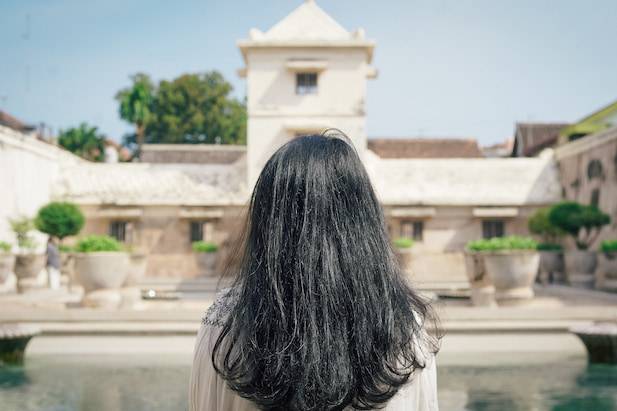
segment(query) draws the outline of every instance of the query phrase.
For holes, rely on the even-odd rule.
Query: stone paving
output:
[[[139,289],[123,290],[132,300],[116,309],[96,309],[81,306],[82,290],[76,286],[69,292],[66,287],[60,290],[37,289],[23,294],[8,293],[0,295],[0,323],[16,323],[33,325],[41,329],[42,335],[32,341],[28,351],[35,354],[72,353],[151,352],[190,354],[201,317],[214,298],[216,287],[214,283],[183,283],[171,284],[163,282],[146,286],[180,299],[172,300],[143,300],[134,296],[139,295]],[[460,295],[437,299],[434,305],[440,317],[439,328],[445,333],[441,358],[448,363],[454,363],[490,352],[540,353],[547,357],[585,356],[584,345],[568,330],[574,326],[581,326],[598,321],[617,321],[617,294],[552,285],[548,286],[536,286],[534,299],[522,305],[491,308],[471,306],[469,299]],[[424,291],[428,295],[437,295]]]

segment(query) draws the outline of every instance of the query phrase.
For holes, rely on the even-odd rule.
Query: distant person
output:
[[[48,284],[51,289],[59,289],[61,281],[61,271],[60,273],[61,263],[60,254],[58,246],[54,237],[50,236],[47,243],[46,256],[46,266],[48,277]]]
[[[429,304],[407,285],[388,238],[383,213],[359,156],[344,136],[314,135],[295,139],[281,147],[266,163],[253,191],[235,280],[231,288],[221,293],[205,315],[197,338],[190,384],[189,407],[191,411],[298,410],[378,409],[416,411],[438,411],[435,356],[438,340],[427,333],[426,326],[433,318]]]

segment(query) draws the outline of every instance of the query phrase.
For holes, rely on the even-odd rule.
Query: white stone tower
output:
[[[366,79],[376,77],[376,70],[370,66],[375,43],[365,39],[362,28],[350,33],[326,13],[313,0],[307,0],[281,21],[265,32],[255,29],[250,30],[249,38],[238,42],[246,67],[238,72],[247,79],[247,97],[248,121],[247,140],[248,184],[252,187],[269,156],[280,146],[296,136],[309,133],[318,133],[329,127],[339,128],[351,137],[360,153],[364,152],[366,145],[365,117]]]

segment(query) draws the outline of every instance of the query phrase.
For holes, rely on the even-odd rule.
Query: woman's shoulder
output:
[[[238,298],[238,291],[234,288],[225,288],[218,292],[215,297],[213,304],[209,307],[202,318],[202,325],[219,327],[223,326],[235,305]]]

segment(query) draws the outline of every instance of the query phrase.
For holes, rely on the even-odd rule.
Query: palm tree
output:
[[[103,135],[99,133],[98,128],[82,122],[78,127],[72,127],[65,130],[61,130],[58,136],[58,144],[69,151],[90,161],[103,161],[105,145],[105,139]]]
[[[145,132],[147,124],[152,120],[152,105],[154,93],[154,86],[148,75],[142,73],[138,73],[130,77],[133,83],[131,87],[126,88],[118,92],[115,99],[120,103],[119,113],[121,118],[136,126],[137,156],[141,154],[141,147],[145,140]]]

